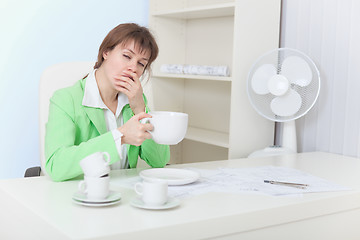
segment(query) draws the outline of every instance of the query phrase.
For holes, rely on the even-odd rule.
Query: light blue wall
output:
[[[0,124],[1,128],[0,135],[0,179],[22,177],[26,168],[39,164],[38,103],[38,86],[41,73],[47,66],[61,62],[70,61],[95,61],[98,48],[106,34],[114,27],[120,23],[127,22],[135,22],[145,26],[148,26],[148,0],[106,0],[100,1],[86,0],[0,0]]]

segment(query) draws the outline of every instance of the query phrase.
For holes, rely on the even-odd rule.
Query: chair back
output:
[[[68,62],[56,64],[49,67],[45,69],[40,79],[39,92],[39,126],[40,148],[40,152],[41,172],[46,176],[45,163],[45,138],[46,124],[48,120],[49,107],[50,99],[55,91],[61,88],[67,87],[73,85],[77,81],[81,79],[88,73],[92,70],[95,63],[90,61],[88,62]]]

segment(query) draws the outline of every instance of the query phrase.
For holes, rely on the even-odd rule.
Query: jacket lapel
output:
[[[124,123],[126,123],[133,115],[134,117],[134,115],[129,105],[130,104],[126,104],[123,108],[122,112],[123,114]]]
[[[98,108],[89,107],[85,106],[82,106],[85,112],[89,119],[93,124],[99,133],[99,134],[103,134],[107,132],[106,126],[104,113],[102,109]],[[85,89],[86,79],[88,78],[86,78],[81,81],[82,95],[81,99],[83,99]]]
[[[107,132],[106,126],[104,113],[102,109],[83,106],[86,113],[91,122],[92,122],[97,130],[100,134],[103,134]]]

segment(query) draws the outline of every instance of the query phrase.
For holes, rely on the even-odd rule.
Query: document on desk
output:
[[[246,168],[219,168],[214,170],[194,168],[188,168],[186,169],[198,172],[201,176],[199,180],[191,184],[176,186],[169,186],[169,197],[184,198],[205,193],[212,192],[243,193],[264,194],[276,196],[283,195],[294,195],[298,194],[319,192],[342,191],[351,190],[350,188],[336,184],[327,180],[292,168],[272,166],[262,166],[264,167]],[[133,188],[136,183],[142,180],[139,176],[129,178],[114,180],[111,183],[128,188]],[[288,182],[308,185],[305,189],[281,185],[265,183],[264,180],[268,180],[280,182]]]
[[[301,171],[292,168],[269,166],[263,166],[265,167],[247,168],[221,168],[214,170],[209,170],[194,168],[188,169],[199,172],[201,177],[199,181],[191,184],[179,186],[173,186],[169,187],[169,196],[180,198],[210,192],[250,193],[274,195],[273,196],[298,194],[318,192],[341,191],[351,190],[351,189]],[[271,184],[263,182],[266,178],[274,181],[296,183],[307,184],[307,188],[299,188],[288,186]]]

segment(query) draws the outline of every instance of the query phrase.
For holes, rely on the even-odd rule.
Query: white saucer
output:
[[[107,198],[103,199],[88,199],[88,198],[85,193],[79,192],[74,193],[72,198],[75,203],[86,206],[107,206],[112,205],[118,203],[121,199],[121,195],[119,192],[115,192],[111,191],[110,192]]]
[[[180,201],[178,199],[172,198],[168,198],[168,201],[163,205],[158,206],[148,205],[143,202],[139,197],[135,197],[130,203],[132,206],[145,209],[156,210],[168,209],[176,207],[180,204]]]
[[[145,180],[149,180],[158,179],[164,180],[168,182],[168,185],[183,185],[188,184],[194,182],[198,180],[200,176],[198,172],[193,171],[189,170],[172,168],[152,168],[154,169],[149,169],[141,171],[139,175]]]
[[[120,202],[120,199],[112,202],[98,202],[96,203],[92,202],[80,201],[73,199],[73,202],[80,205],[94,207],[101,207],[108,206],[116,204]]]

